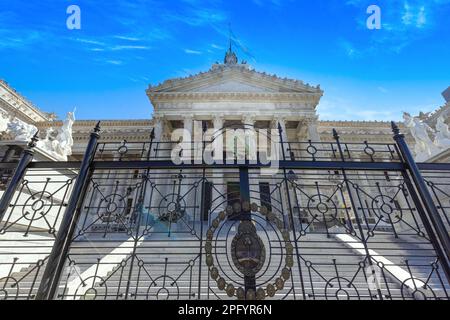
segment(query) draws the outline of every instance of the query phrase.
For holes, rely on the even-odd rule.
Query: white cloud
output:
[[[437,25],[437,15],[441,6],[449,4],[450,0],[401,0],[397,1],[386,1],[379,4],[382,16],[382,29],[371,32],[367,42],[352,47],[355,51],[359,51],[363,54],[375,54],[381,51],[390,51],[394,53],[398,53],[405,49],[408,45],[434,31]],[[370,0],[348,0],[346,4],[354,7],[361,8],[361,12],[366,12],[362,10],[374,2]],[[366,23],[367,15],[359,14],[356,18],[360,29],[366,31]],[[348,46],[344,46],[340,45],[350,57],[354,57],[353,52]]]
[[[106,43],[95,40],[91,39],[76,38],[75,40],[78,42],[86,44],[89,44],[99,46],[104,46],[105,44]]]
[[[350,58],[356,58],[360,56],[361,52],[350,42],[346,40],[342,40],[342,38],[339,42],[339,44],[344,51],[346,55]]]
[[[150,48],[151,47],[140,45],[119,45],[111,48],[111,50],[115,51],[126,50],[149,50]]]
[[[114,38],[122,40],[130,41],[134,42],[136,41],[140,41],[141,39],[136,37],[124,36],[114,36]]]
[[[203,53],[200,51],[188,49],[184,49],[184,52],[187,54],[197,55],[201,55]]]
[[[118,60],[106,60],[105,62],[109,64],[116,65],[122,65],[123,63],[122,61]]]
[[[211,47],[218,50],[224,50],[225,48],[216,44],[211,44]]]
[[[219,10],[204,8],[197,8],[193,9],[187,10],[187,14],[181,14],[183,15],[168,13],[163,16],[169,21],[177,21],[188,25],[197,27],[207,25],[215,24],[224,22],[227,18],[225,12]]]
[[[403,12],[401,20],[404,25],[418,28],[422,28],[426,26],[427,22],[427,10],[425,6],[426,5],[419,5],[421,4],[414,6],[410,5],[407,1],[405,1],[403,7]]]

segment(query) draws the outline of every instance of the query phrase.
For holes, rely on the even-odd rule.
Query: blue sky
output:
[[[209,69],[212,63],[222,60],[228,41],[228,27],[230,23],[235,34],[249,51],[251,56],[237,49],[239,57],[245,59],[257,70],[302,80],[313,85],[320,84],[325,93],[318,110],[322,120],[399,120],[403,111],[414,113],[433,110],[444,104],[440,93],[450,85],[450,0],[254,0],[214,0],[210,1],[194,0],[163,1],[147,0],[39,0],[0,0],[0,77],[45,111],[55,112],[61,117],[76,106],[78,119],[145,119],[151,116],[152,108],[145,94],[148,84],[156,84],[168,78],[185,76]],[[370,30],[366,29],[367,7],[372,4],[380,5],[382,16],[382,30]],[[69,30],[66,26],[66,9],[73,3],[81,8],[81,30]]]

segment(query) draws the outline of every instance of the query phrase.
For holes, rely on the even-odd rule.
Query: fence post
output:
[[[428,219],[431,221],[434,231],[440,242],[440,244],[435,244],[436,252],[446,274],[448,280],[450,281],[450,237],[435,205],[432,197],[409,148],[404,138],[404,134],[401,134],[399,129],[395,122],[391,122],[392,130],[394,134],[394,138],[407,168],[409,171],[413,182],[419,194],[419,197],[428,215]],[[426,224],[428,221],[424,221]]]
[[[38,140],[37,136],[39,131],[34,134],[31,140],[28,144],[26,149],[23,151],[20,159],[17,166],[7,187],[0,202],[0,223],[3,219],[5,214],[20,183],[26,172],[28,166],[33,159],[34,156],[34,152],[33,148],[35,147]]]
[[[58,286],[65,262],[66,257],[68,253],[73,235],[81,212],[80,207],[81,206],[88,187],[88,182],[91,171],[91,164],[95,156],[100,130],[100,123],[99,121],[90,136],[90,139],[75,183],[64,215],[61,223],[50,255],[35,299],[38,300],[50,300],[54,298],[57,292]]]

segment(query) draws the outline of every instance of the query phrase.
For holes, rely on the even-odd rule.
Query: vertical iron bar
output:
[[[450,282],[450,237],[434,203],[431,195],[424,180],[409,148],[404,138],[404,134],[400,133],[400,130],[395,122],[391,122],[392,130],[394,134],[394,140],[395,140],[407,169],[410,173],[413,182],[419,194],[420,199],[427,213],[428,219],[423,220],[423,224],[429,224],[430,220],[435,233],[441,243],[433,243],[440,261],[442,265],[448,281]],[[413,193],[415,190],[411,190]]]
[[[353,210],[363,246],[365,251],[366,257],[368,262],[371,267],[373,266],[373,262],[367,243],[366,237],[364,233],[358,213],[357,209],[357,205],[355,201],[351,190],[351,186],[348,179],[347,175],[346,170],[342,169],[342,172],[344,180],[348,193],[351,204]],[[340,142],[340,138],[338,132],[333,128],[333,138],[335,139],[342,162],[345,162],[345,158],[341,143]],[[384,300],[383,295],[381,290],[377,285],[377,292],[380,300]],[[369,291],[370,293],[370,288]]]
[[[198,292],[197,299],[201,301],[202,278],[203,248],[203,244],[204,230],[203,225],[204,223],[202,214],[205,209],[205,188],[206,172],[206,168],[207,167],[203,166],[202,170],[202,176],[200,200],[200,212],[199,216],[200,230],[200,244],[199,263],[198,286]],[[207,131],[207,127],[206,123],[203,123],[202,130],[202,155],[201,153],[202,160],[202,164],[204,165],[204,153],[206,145],[205,139],[205,135]],[[209,298],[209,277],[207,277],[208,283],[206,290],[206,294]],[[195,229],[195,210],[194,213],[194,222],[193,224]],[[198,142],[194,141],[194,145]]]
[[[292,221],[292,229],[294,237],[294,241],[299,272],[300,282],[301,283],[302,295],[303,300],[306,300],[306,292],[301,264],[300,256],[300,252],[298,247],[297,234],[295,224],[294,216],[290,198],[288,181],[286,169],[287,168],[283,167],[283,174],[287,196],[287,199],[289,207],[290,220]],[[282,136],[283,130],[279,122],[278,127],[279,137],[282,148],[283,161],[285,158],[285,152],[283,146],[284,141]],[[286,223],[285,224],[289,233],[289,227],[290,223]],[[299,217],[300,219],[300,210],[299,212]],[[284,218],[284,212],[283,214],[283,220]],[[283,201],[283,199],[280,200]],[[301,225],[301,219],[300,220]]]
[[[150,168],[147,168],[145,175],[142,179],[143,181],[139,191],[139,197],[135,206],[133,214],[137,217],[135,221],[135,226],[136,230],[134,238],[133,250],[131,255],[130,268],[128,272],[128,277],[124,297],[125,300],[128,300],[132,278],[137,249],[139,240],[143,235],[139,234],[141,223],[142,218],[144,211],[145,193],[147,189],[147,184],[148,184]],[[153,128],[150,135],[150,139],[149,148],[146,158],[148,162],[150,159],[153,142],[155,138],[155,129]],[[138,284],[136,284],[136,295],[137,291]],[[130,231],[132,228],[132,224],[130,224]],[[147,220],[144,226],[147,227]],[[137,282],[139,282],[139,278],[138,276]]]
[[[67,255],[69,250],[72,237],[81,212],[80,208],[84,199],[84,196],[88,188],[88,182],[92,172],[91,164],[95,156],[99,137],[100,127],[99,121],[90,136],[90,139],[75,183],[62,221],[58,232],[42,278],[40,286],[36,295],[36,300],[50,300],[54,298],[56,293]]]
[[[239,169],[239,176],[240,192],[241,204],[248,203],[249,205],[251,200],[250,197],[250,191],[249,176],[248,167],[242,165]],[[252,289],[256,294],[256,280],[255,275],[248,276],[246,275],[244,276],[245,292],[247,298],[247,292]],[[248,211],[244,212],[243,206],[241,206],[242,210],[240,217],[240,221],[251,221],[251,212]]]
[[[34,148],[38,140],[37,136],[39,132],[38,130],[32,138],[27,147],[22,153],[21,157],[17,166],[7,187],[1,199],[0,204],[0,222],[3,220],[4,216],[19,185],[26,172],[28,166],[33,159],[34,155],[33,147]]]
[[[201,197],[200,204],[200,212],[199,216],[200,230],[200,243],[199,264],[198,287],[198,294],[197,299],[201,301],[201,291],[202,287],[201,286],[202,282],[203,253],[203,236],[204,238],[203,223],[204,223],[202,215],[205,209],[205,188],[206,182],[205,184],[206,176],[206,169],[204,166],[202,170],[201,190],[200,199]],[[209,294],[209,284],[206,289],[208,296]],[[195,216],[194,218],[194,229],[195,227]]]

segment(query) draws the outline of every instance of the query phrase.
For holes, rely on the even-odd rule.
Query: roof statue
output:
[[[67,161],[68,156],[72,155],[72,148],[74,143],[72,135],[73,127],[75,120],[74,112],[69,112],[61,127],[58,129],[51,128],[47,129],[46,136],[44,140],[38,141],[37,146],[42,149],[46,151],[53,156],[64,161]]]
[[[435,131],[431,127],[418,117],[414,117],[409,114],[405,112],[403,115],[404,121],[405,126],[409,128],[412,135],[415,140],[415,148],[416,160],[420,162],[424,161],[428,159],[440,151],[434,144],[433,141],[430,137],[430,133],[435,137]]]
[[[450,148],[450,133],[449,128],[445,121],[444,116],[443,118],[442,116],[438,118],[436,126],[436,135],[435,140],[434,142],[437,147],[441,149],[445,149]]]
[[[238,63],[238,59],[236,54],[235,53],[232,49],[231,41],[230,43],[229,49],[226,53],[224,60],[224,64],[227,65],[235,65]]]
[[[38,130],[34,125],[30,124],[27,123],[17,118],[12,119],[7,125],[7,133],[11,135],[14,139],[16,141],[29,142]]]

